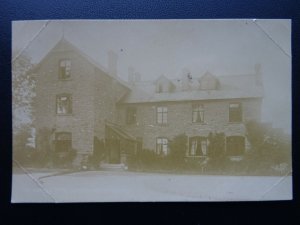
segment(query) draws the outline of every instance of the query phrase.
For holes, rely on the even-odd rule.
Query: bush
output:
[[[28,141],[28,139],[31,135],[30,132],[30,128],[31,127],[23,125],[25,126],[20,127],[14,135],[13,138],[13,158],[23,165],[25,165],[29,164],[30,160],[30,154],[35,150],[31,147],[26,145]]]
[[[78,152],[74,149],[71,149],[71,150],[67,152],[53,153],[50,156],[49,154],[49,159],[47,156],[47,161],[55,167],[64,168],[68,168],[72,167],[72,163],[76,157],[77,153]]]
[[[128,166],[130,170],[146,170],[157,171],[170,170],[174,170],[183,169],[185,162],[185,154],[187,147],[187,136],[183,134],[177,136],[171,141],[169,141],[170,152],[169,155],[157,155],[154,150],[144,149],[141,151],[134,155],[130,155],[128,161]]]
[[[210,133],[208,137],[209,142],[208,151],[208,156],[210,157],[209,166],[208,164],[209,170],[223,172],[228,162],[225,152],[225,135],[222,131],[221,133]]]
[[[247,132],[247,137],[251,145],[251,150],[245,156],[245,162],[247,164],[249,171],[254,171],[259,174],[275,174],[278,172],[272,168],[277,166],[285,164],[291,169],[291,142],[290,137],[282,132],[278,132],[278,129],[267,127],[263,124],[255,121],[250,121],[246,124]]]

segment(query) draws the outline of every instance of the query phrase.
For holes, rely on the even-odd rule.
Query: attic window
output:
[[[71,77],[71,60],[67,59],[63,59],[65,60],[60,60],[59,67],[59,79],[67,79]]]

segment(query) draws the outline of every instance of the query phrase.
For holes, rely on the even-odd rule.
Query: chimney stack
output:
[[[118,76],[117,75],[117,66],[118,56],[114,51],[110,50],[108,53],[108,71],[109,75],[113,76],[114,77]]]

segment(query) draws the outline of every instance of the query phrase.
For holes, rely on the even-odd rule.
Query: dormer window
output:
[[[169,79],[162,75],[155,81],[156,90],[155,88],[156,93],[164,93],[173,92],[175,90],[175,86]]]
[[[71,76],[71,60],[67,59],[63,59],[65,60],[61,60],[59,64],[59,79],[65,80],[63,79],[69,79]]]
[[[199,83],[200,81],[200,90],[216,90],[218,89],[220,85],[219,80],[215,76],[208,72],[207,72],[200,78]]]

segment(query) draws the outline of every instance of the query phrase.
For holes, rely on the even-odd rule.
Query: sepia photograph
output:
[[[166,19],[162,20],[23,20],[12,22],[12,74],[13,166],[11,203],[109,202],[168,202],[249,201],[293,200],[291,138],[292,133],[291,66],[291,19]]]

